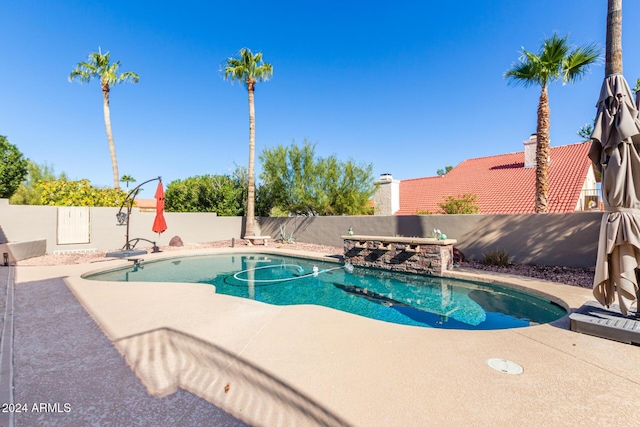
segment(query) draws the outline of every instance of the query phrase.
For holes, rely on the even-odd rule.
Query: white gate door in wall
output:
[[[61,245],[66,244],[73,244],[90,243],[90,207],[58,207],[57,218],[57,244]]]

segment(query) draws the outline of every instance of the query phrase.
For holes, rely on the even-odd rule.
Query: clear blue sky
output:
[[[100,86],[96,80],[87,85],[67,82],[72,68],[100,46],[121,62],[121,70],[139,73],[140,83],[115,86],[111,93],[111,115],[120,173],[132,175],[140,182],[161,175],[165,183],[195,175],[229,173],[235,166],[248,164],[248,106],[246,88],[223,80],[219,65],[243,47],[262,52],[274,68],[274,78],[256,87],[256,150],[308,140],[317,143],[317,154],[374,164],[374,177],[387,172],[400,179],[435,175],[437,169],[472,158],[522,150],[522,141],[535,131],[539,88],[510,87],[502,76],[524,49],[537,51],[543,38],[558,32],[577,44],[598,43],[604,50],[607,0],[491,0],[363,2],[215,2],[211,1],[149,2],[70,0],[62,2],[22,0],[0,4],[0,131],[33,162],[46,162],[73,179],[87,178],[97,186],[112,186],[112,172],[104,126]],[[551,142],[553,146],[578,142],[577,129],[593,118],[605,67],[600,64],[574,86],[552,85],[549,91],[551,114]],[[623,70],[632,88],[640,74],[640,1],[623,1]]]

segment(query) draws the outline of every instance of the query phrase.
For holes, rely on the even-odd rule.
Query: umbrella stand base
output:
[[[106,257],[121,258],[127,258],[140,255],[146,255],[148,252],[145,250],[122,250],[118,251],[106,253]]]
[[[128,241],[123,248],[123,250],[134,250],[136,245],[142,240],[148,242],[152,244],[152,253],[162,252],[158,246],[157,247],[156,242],[148,240],[149,239],[139,238],[135,238]]]
[[[622,315],[617,304],[613,305],[608,308],[604,307],[596,301],[589,301],[569,316],[571,330],[577,332],[630,344],[640,345],[640,318],[637,317],[637,313],[631,313],[627,316]]]

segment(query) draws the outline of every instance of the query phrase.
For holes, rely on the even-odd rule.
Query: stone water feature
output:
[[[453,245],[458,241],[454,239],[446,239],[407,237],[374,236],[360,235],[345,235],[340,237],[344,240],[344,261],[355,266],[372,267],[394,271],[442,276],[444,271],[453,269]]]

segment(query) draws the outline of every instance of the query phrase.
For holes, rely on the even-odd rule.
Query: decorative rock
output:
[[[169,245],[169,246],[176,247],[180,247],[184,246],[184,244],[182,240],[179,236],[175,236],[170,240]]]

